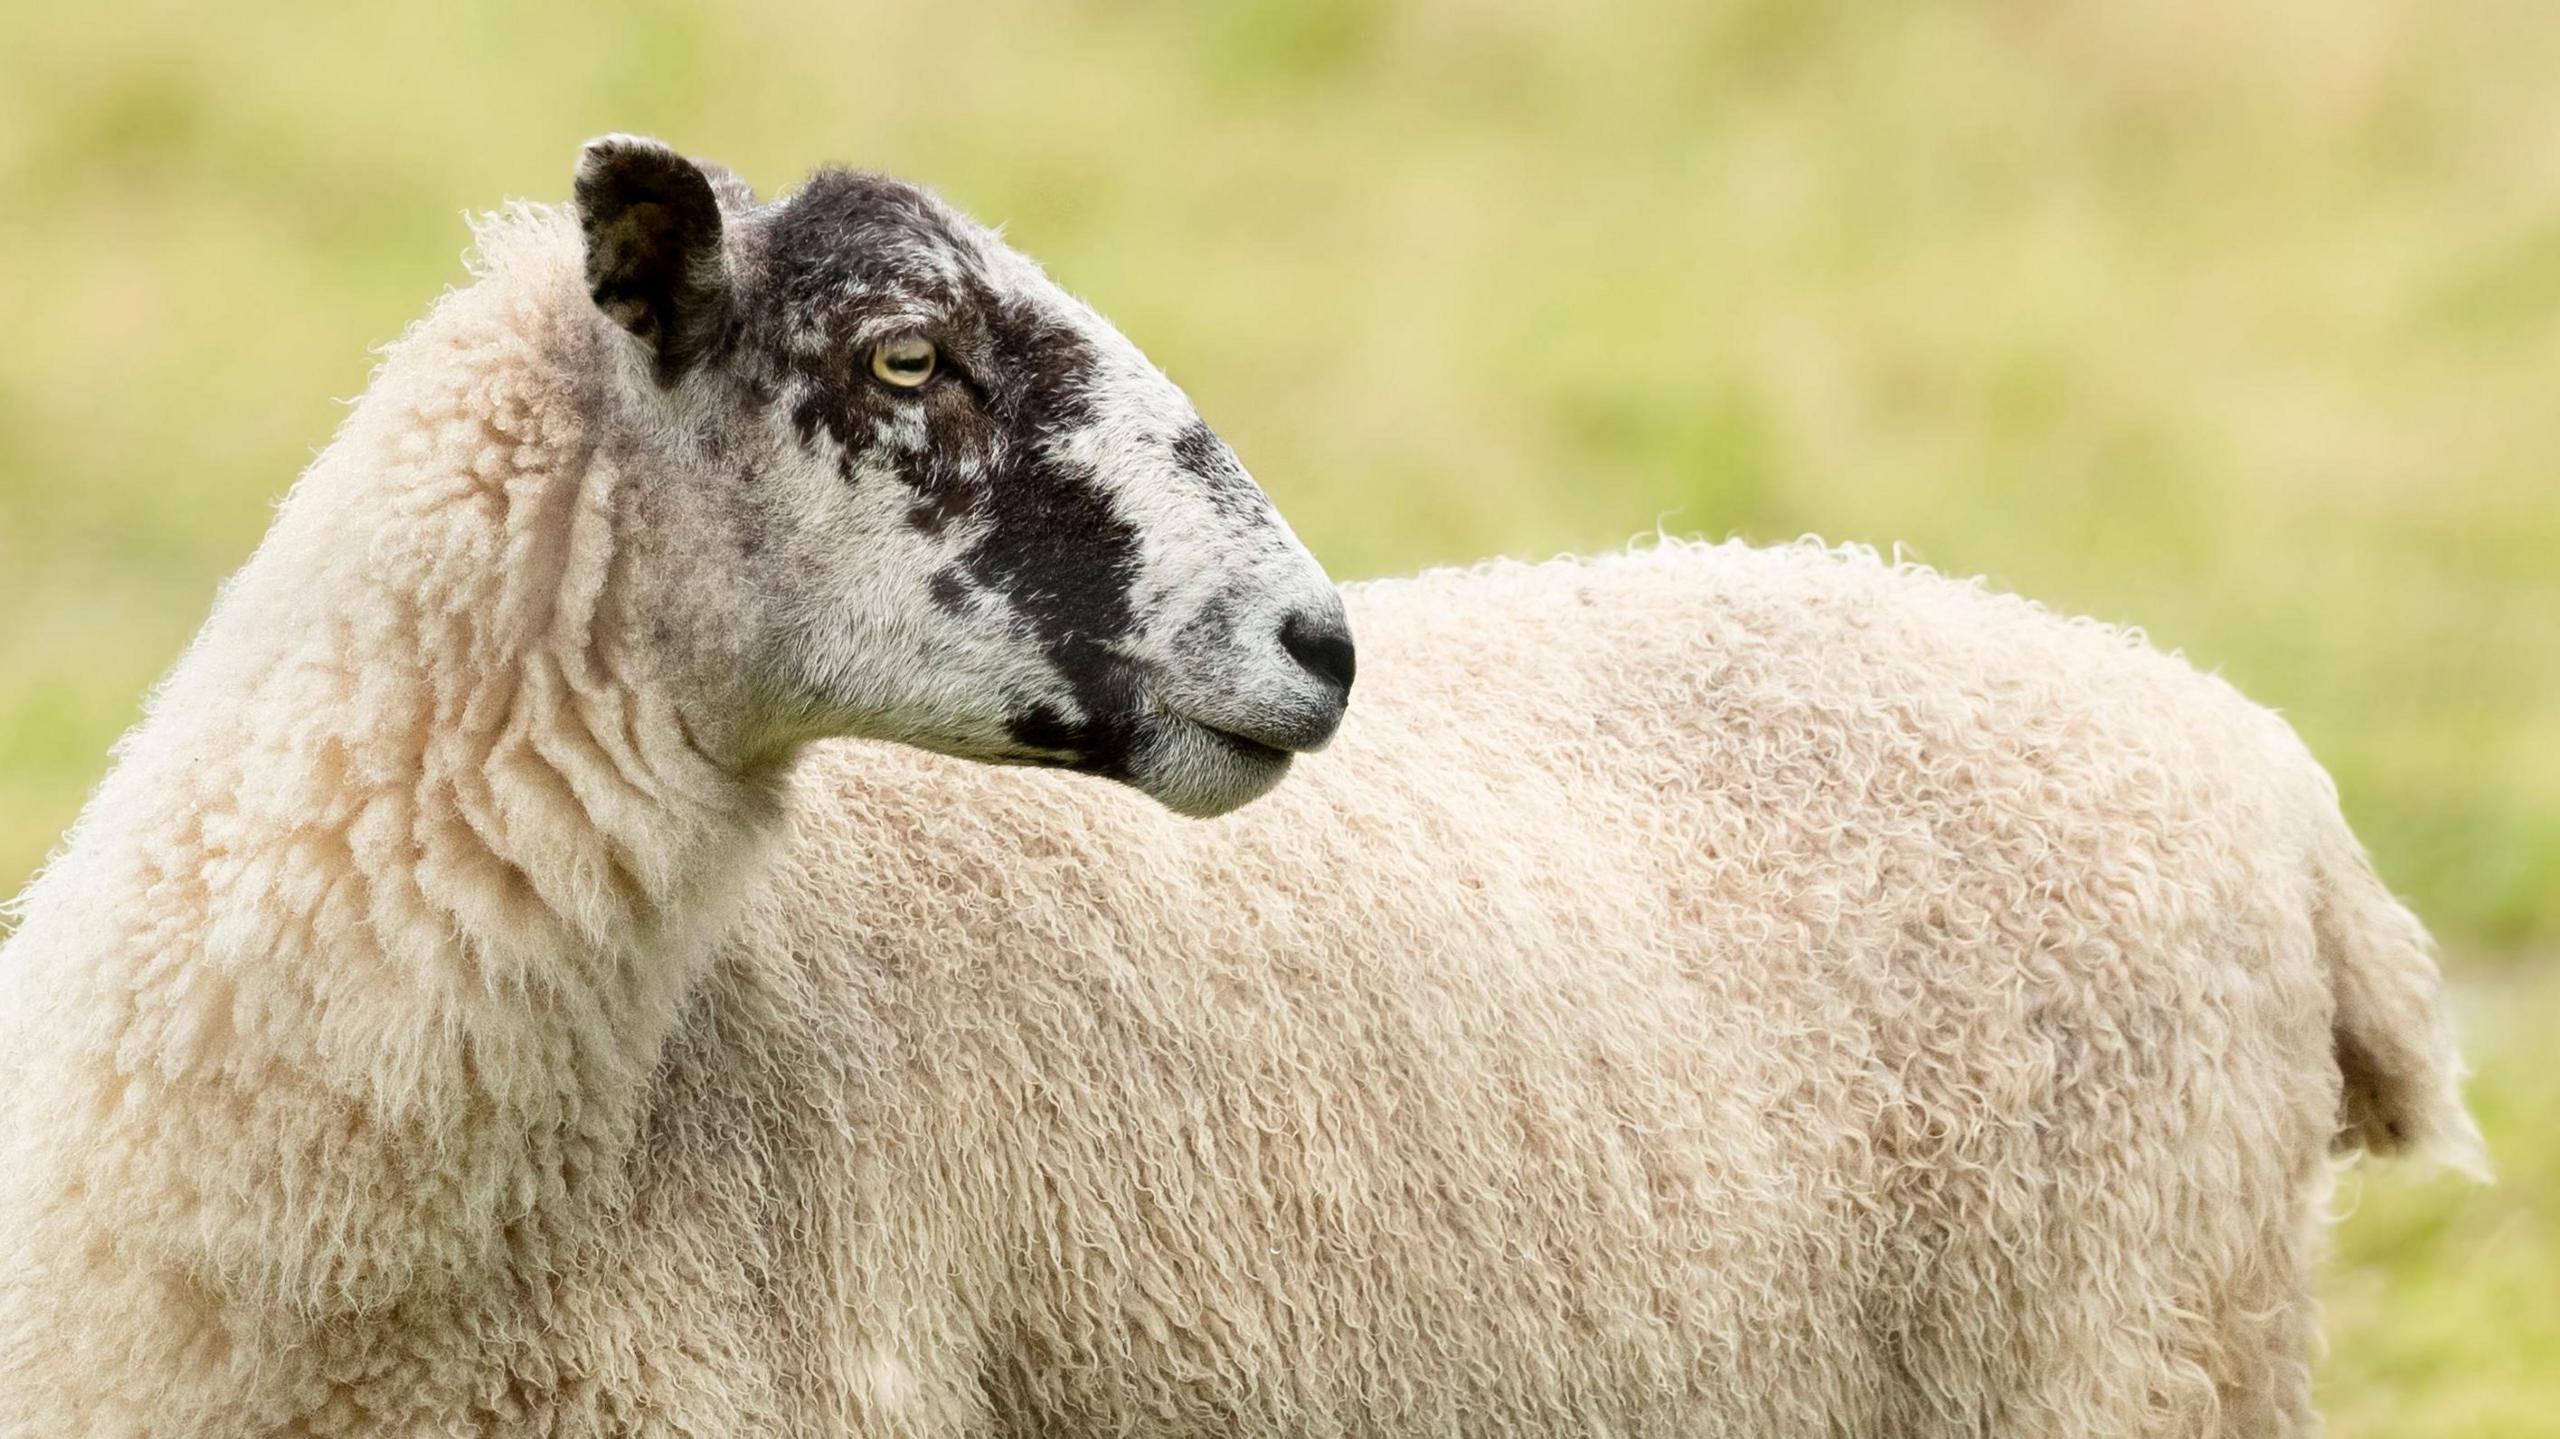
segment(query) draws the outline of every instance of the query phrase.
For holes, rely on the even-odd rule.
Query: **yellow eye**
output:
[[[937,367],[938,353],[933,343],[917,335],[906,335],[884,341],[874,347],[871,357],[871,368],[876,377],[885,383],[900,388],[919,388],[931,378]]]

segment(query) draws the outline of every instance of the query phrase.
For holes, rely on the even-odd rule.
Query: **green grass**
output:
[[[2451,942],[2481,1014],[2482,1095],[2508,1182],[2488,1192],[2375,1177],[2341,1240],[2330,1383],[2340,1433],[2560,1433],[2560,1197],[2553,1086],[2531,1064],[2559,1008],[2560,870],[2560,151],[2560,12],[2545,1],[2161,0],[2147,6],[1661,0],[1029,4],[566,7],[139,3],[14,17],[0,76],[0,708],[0,893],[39,862],[161,671],[390,336],[458,273],[464,210],[562,193],[577,142],[604,129],[655,130],[774,188],[831,159],[928,178],[1051,264],[1183,380],[1337,574],[1605,545],[1653,529],[1867,540],[2148,630],[2287,712],[2331,765],[2383,868]]]
[[[2351,1172],[2339,1191],[2337,1210],[2346,1215],[2323,1283],[2331,1354],[2323,1370],[2323,1402],[2335,1434],[2395,1439],[2519,1439],[2560,1434],[2560,1215],[2560,1144],[2554,1143],[2553,1118],[2560,1115],[2560,1068],[2550,1064],[2551,1036],[2560,1030],[2560,978],[2546,962],[2529,978],[2520,972],[2464,990],[2459,1007],[2477,1072],[2469,1095],[2495,1155],[2498,1181],[2488,1189],[2383,1166]]]

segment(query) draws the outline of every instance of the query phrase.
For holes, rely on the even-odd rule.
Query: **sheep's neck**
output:
[[[645,661],[616,644],[611,468],[591,459],[564,472],[436,496],[320,464],[159,697],[53,873],[31,893],[18,978],[54,1034],[33,1044],[57,1067],[35,1089],[67,1097],[49,1183],[124,1196],[117,1247],[206,1284],[305,1312],[382,1303],[457,1284],[594,1222],[593,1205],[614,1205],[662,1045],[773,809],[767,789],[724,772],[694,745],[683,714],[630,676]]]

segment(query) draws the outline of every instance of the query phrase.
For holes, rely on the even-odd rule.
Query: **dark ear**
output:
[[[585,244],[585,274],[592,297],[603,312],[650,347],[660,384],[672,384],[720,344],[730,327],[732,304],[722,243],[723,215],[711,184],[701,168],[659,141],[615,134],[588,142],[582,153],[574,188]]]

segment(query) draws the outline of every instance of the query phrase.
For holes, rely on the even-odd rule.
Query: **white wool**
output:
[[[2373,877],[2321,772],[2280,720],[2131,636],[1857,551],[1666,544],[1589,563],[1503,564],[1351,588],[1361,682],[1341,737],[1258,804],[1211,823],[1179,819],[1125,788],[851,742],[813,746],[786,775],[734,775],[694,742],[694,705],[612,619],[617,507],[559,360],[590,342],[556,307],[576,260],[528,240],[530,282],[464,291],[403,345],[151,706],[0,959],[0,1435],[993,1433],[2268,1434],[2308,1428],[2308,1282],[2332,1144],[2472,1155],[2423,934]]]

